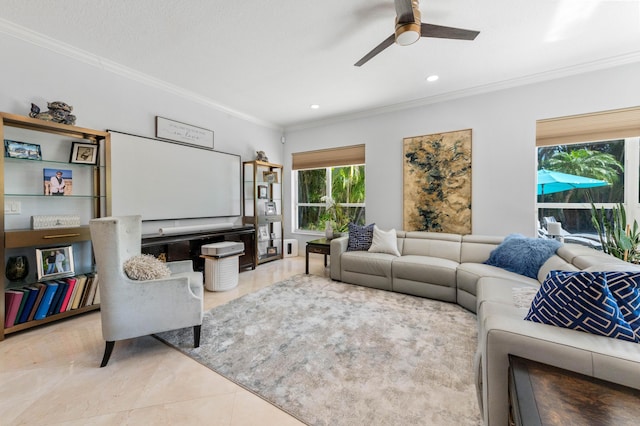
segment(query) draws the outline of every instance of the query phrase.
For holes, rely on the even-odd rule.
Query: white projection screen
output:
[[[109,130],[111,134],[111,182],[112,216],[141,214],[143,220],[158,220],[241,216],[241,157],[236,155]]]

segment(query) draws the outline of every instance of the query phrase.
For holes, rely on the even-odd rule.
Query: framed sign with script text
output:
[[[157,116],[156,117],[156,137],[162,139],[174,141],[186,144],[213,150],[214,146],[214,131],[191,125]]]

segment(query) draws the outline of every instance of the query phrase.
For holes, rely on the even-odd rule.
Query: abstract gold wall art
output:
[[[471,233],[471,155],[472,130],[468,129],[459,131],[405,138],[403,142],[403,229],[407,231],[426,231],[465,234]]]

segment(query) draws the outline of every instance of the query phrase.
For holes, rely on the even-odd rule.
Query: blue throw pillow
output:
[[[623,316],[614,296],[607,285],[607,272],[578,272],[552,271],[542,285],[535,297],[525,320],[547,324],[615,338],[638,343],[640,340]]]
[[[640,340],[640,272],[621,272],[616,271],[612,272],[606,272],[607,285],[615,299],[625,320],[633,329],[637,339]]]
[[[490,253],[490,258],[484,263],[494,266],[532,278],[536,279],[538,272],[541,267],[556,251],[562,244],[558,241],[550,239],[532,238],[528,238],[519,234],[509,234],[500,245]]]
[[[348,239],[347,251],[366,251],[370,248],[373,239],[374,225],[373,223],[365,226],[360,226],[349,222],[348,227],[349,234]]]

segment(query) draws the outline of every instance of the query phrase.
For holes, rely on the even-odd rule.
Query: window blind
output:
[[[545,146],[597,141],[619,139],[640,136],[640,107],[622,109],[542,120],[536,121],[536,146]]]
[[[345,166],[365,163],[365,144],[356,145],[334,148],[303,152],[296,153],[292,153],[292,170],[321,168],[326,167]]]

